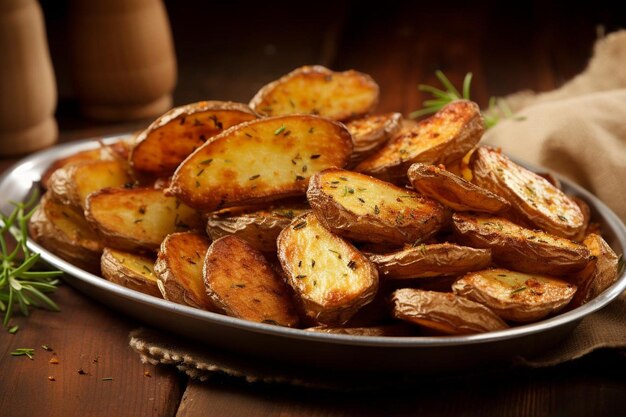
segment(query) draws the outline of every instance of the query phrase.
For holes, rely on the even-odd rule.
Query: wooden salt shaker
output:
[[[53,115],[56,106],[57,96],[55,79],[48,49],[42,10],[36,0],[1,0],[0,6],[0,156],[15,155],[34,151],[55,144],[58,134],[58,127]]]
[[[171,32],[166,11],[161,0],[73,0],[70,7],[70,35],[69,42],[74,88],[84,114],[93,119],[105,121],[120,121],[156,117],[172,107],[172,94],[176,81],[176,63]]]

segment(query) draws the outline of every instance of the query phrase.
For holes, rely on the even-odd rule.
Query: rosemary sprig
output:
[[[30,271],[40,260],[40,254],[31,252],[27,246],[27,225],[30,218],[36,209],[35,204],[38,199],[38,192],[33,192],[26,203],[11,202],[14,208],[8,216],[0,212],[0,312],[4,312],[3,327],[7,327],[12,316],[14,307],[17,304],[22,314],[28,317],[31,307],[44,308],[53,311],[59,311],[58,305],[45,294],[56,291],[58,281],[57,277],[61,275],[62,271]],[[11,235],[15,241],[15,248],[10,251],[7,239]]]

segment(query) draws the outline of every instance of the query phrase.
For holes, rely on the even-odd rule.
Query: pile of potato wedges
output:
[[[302,67],[263,87],[247,104],[216,101],[199,102],[172,109],[129,140],[109,144],[56,161],[41,179],[46,192],[30,223],[30,236],[53,253],[116,284],[173,302],[250,321],[341,334],[386,336],[453,335],[494,331],[542,319],[586,303],[610,286],[618,277],[618,257],[602,237],[585,201],[566,195],[550,176],[541,176],[513,162],[499,150],[479,145],[485,127],[478,105],[467,100],[454,101],[429,118],[418,121],[406,120],[400,113],[375,114],[380,88],[370,76],[355,71],[335,72],[320,66]]]

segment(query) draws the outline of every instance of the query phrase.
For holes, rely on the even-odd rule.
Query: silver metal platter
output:
[[[474,335],[433,337],[373,337],[315,333],[307,331],[251,322],[196,309],[146,295],[110,282],[70,264],[30,240],[29,246],[42,254],[43,259],[53,266],[65,272],[64,280],[87,295],[111,308],[171,334],[190,338],[211,349],[232,352],[250,359],[291,365],[307,363],[311,368],[389,373],[418,373],[423,374],[456,372],[508,362],[517,355],[532,356],[555,346],[574,329],[583,318],[607,305],[626,289],[626,272],[622,272],[617,282],[590,302],[576,309],[542,321],[505,330]],[[9,201],[22,201],[49,165],[57,159],[80,151],[99,146],[95,138],[61,145],[36,153],[21,160],[0,178],[1,209],[6,213],[9,209]],[[593,220],[601,223],[604,237],[618,255],[626,252],[626,228],[616,215],[593,195],[575,184],[560,178],[564,191],[584,199],[591,206]],[[127,134],[105,138],[105,143],[125,138]],[[523,164],[537,172],[538,168]]]

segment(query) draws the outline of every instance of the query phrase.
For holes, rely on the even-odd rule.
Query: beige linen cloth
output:
[[[557,90],[545,93],[521,92],[505,98],[508,105],[519,117],[501,121],[485,135],[484,143],[500,147],[507,153],[529,162],[555,171],[588,189],[608,205],[622,220],[626,222],[626,31],[619,31],[599,40],[595,45],[594,54],[585,71]],[[323,381],[314,376],[299,374],[291,370],[263,366],[255,362],[210,351],[148,329],[138,329],[130,334],[130,346],[139,353],[143,361],[175,366],[192,377],[203,380],[216,373],[226,374],[252,381],[276,382],[318,387],[337,387],[339,381]],[[626,348],[626,293],[604,309],[589,316],[559,345],[538,357],[518,359],[516,363],[523,366],[540,367],[551,366],[578,358],[600,348]]]

